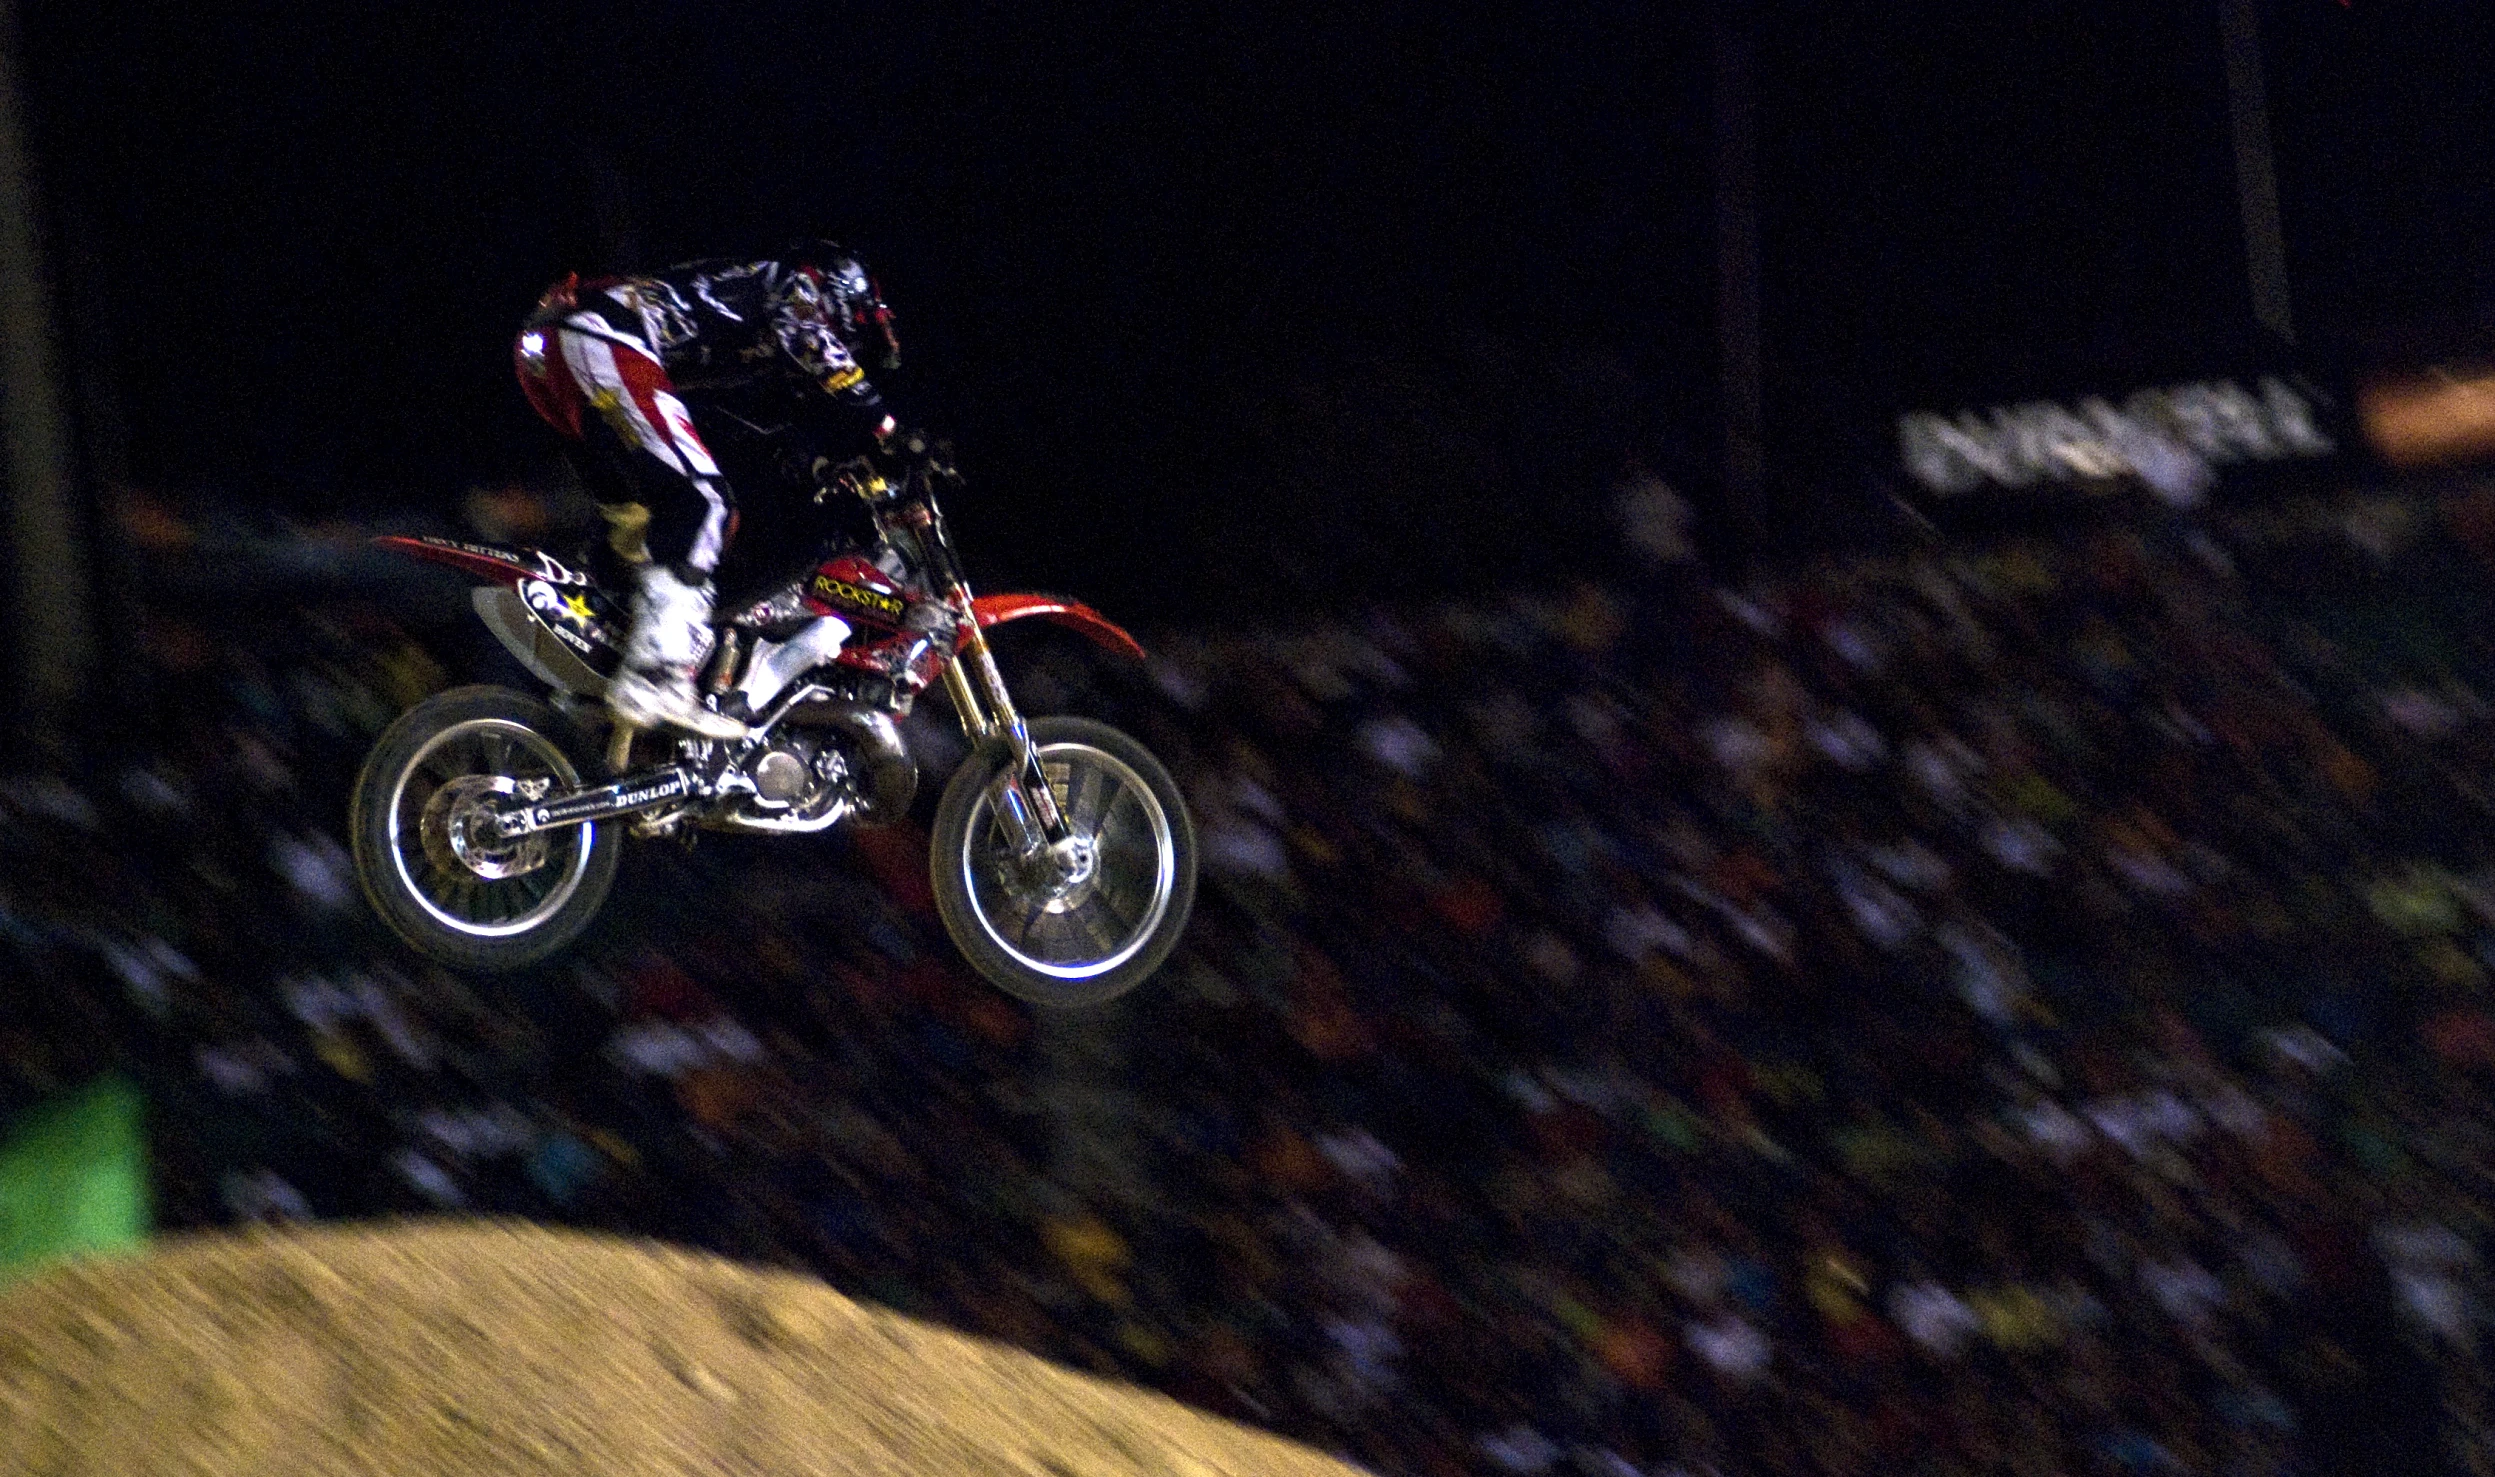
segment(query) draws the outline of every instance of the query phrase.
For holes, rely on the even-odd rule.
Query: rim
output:
[[[498,940],[524,934],[543,925],[578,893],[596,841],[594,823],[506,842],[480,834],[475,825],[493,798],[515,792],[519,780],[544,778],[566,788],[578,783],[576,770],[560,748],[525,724],[505,719],[473,719],[449,726],[433,736],[399,769],[389,797],[386,838],[401,889],[438,924],[467,937]]]
[[[1065,884],[1049,888],[1017,886],[1011,875],[1009,844],[994,808],[997,784],[984,789],[965,826],[959,861],[961,878],[985,936],[1021,967],[1044,977],[1070,982],[1092,979],[1116,969],[1140,953],[1156,934],[1175,892],[1178,858],[1169,815],[1140,773],[1117,757],[1087,743],[1039,744],[1042,771],[1057,794],[1078,843],[1078,864]]]

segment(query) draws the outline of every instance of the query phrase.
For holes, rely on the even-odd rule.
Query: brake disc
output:
[[[420,821],[420,836],[428,858],[444,872],[464,872],[489,880],[503,880],[531,873],[546,864],[548,846],[544,832],[505,840],[495,827],[496,799],[516,794],[516,783],[507,776],[465,775],[446,782],[427,800]]]

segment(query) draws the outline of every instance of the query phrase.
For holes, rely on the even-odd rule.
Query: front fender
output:
[[[1138,661],[1146,659],[1145,649],[1126,631],[1085,603],[1063,597],[1028,594],[1007,594],[974,597],[971,606],[981,629],[1027,618],[1040,618],[1077,630],[1101,646]],[[969,631],[957,634],[957,651],[968,642]]]

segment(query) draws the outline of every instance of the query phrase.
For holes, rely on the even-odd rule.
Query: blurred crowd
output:
[[[821,1275],[846,1290],[1310,1441],[1382,1474],[2294,1473],[2495,1470],[2483,1339],[2495,952],[2495,643],[2486,638],[2495,502],[2459,494],[2319,499],[1726,575],[1657,536],[1636,572],[1578,585],[1217,632],[1155,632],[1143,672],[1040,639],[1009,655],[1027,710],[1094,712],[1134,731],[1179,775],[1200,827],[1206,882],[1187,945],[1152,985],[1095,1013],[1038,1014],[975,981],[935,923],[921,829],[638,847],[606,917],[566,959],[507,979],[460,979],[407,956],[365,914],[343,848],[346,787],[379,728],[422,695],[471,676],[474,650],[359,601],[141,612],[126,736],[0,786],[0,1107],[15,1108],[118,1064],[147,1086],[167,1225],[424,1213],[502,1213],[666,1238]],[[922,813],[950,760],[937,698],[910,725],[928,766]]]

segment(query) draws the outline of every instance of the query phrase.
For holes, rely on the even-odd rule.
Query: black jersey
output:
[[[880,413],[883,400],[861,364],[862,329],[850,294],[816,267],[768,260],[717,260],[692,262],[657,273],[579,283],[566,303],[548,302],[547,318],[580,329],[583,309],[605,326],[628,333],[655,353],[675,386],[696,392],[801,380],[856,411]]]

